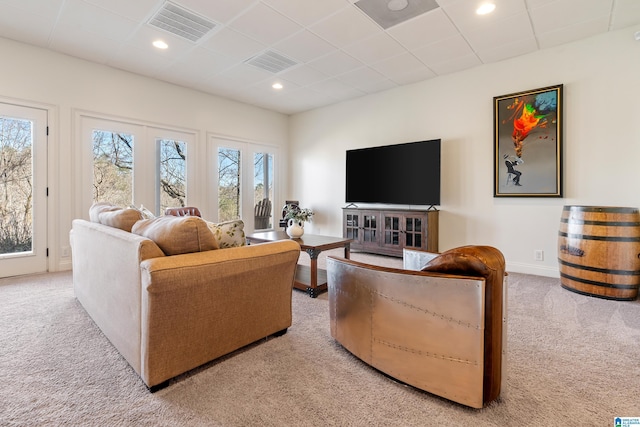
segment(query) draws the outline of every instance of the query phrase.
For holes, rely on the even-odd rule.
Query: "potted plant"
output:
[[[286,231],[290,238],[300,238],[304,233],[304,223],[308,221],[311,223],[314,213],[311,209],[305,208],[300,208],[299,206],[292,204],[287,204],[285,207],[285,214],[284,219],[287,220],[287,226]]]

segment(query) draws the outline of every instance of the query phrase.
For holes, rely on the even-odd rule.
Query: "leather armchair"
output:
[[[419,271],[381,267],[336,257],[327,257],[328,284],[331,334],[343,347],[368,364],[392,377],[415,387],[470,407],[480,408],[499,397],[502,383],[503,352],[506,347],[506,285],[504,256],[497,249],[485,246],[467,246],[448,251],[433,258]]]

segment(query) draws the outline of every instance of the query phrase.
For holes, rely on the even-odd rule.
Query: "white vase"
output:
[[[304,221],[297,220],[293,219],[289,219],[287,223],[286,234],[291,238],[300,238],[304,233]]]

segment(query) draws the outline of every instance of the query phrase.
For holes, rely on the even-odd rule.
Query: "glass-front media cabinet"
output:
[[[343,237],[352,239],[351,246],[352,250],[402,257],[403,248],[433,252],[438,252],[438,210],[407,210],[362,208],[348,207],[343,209]]]

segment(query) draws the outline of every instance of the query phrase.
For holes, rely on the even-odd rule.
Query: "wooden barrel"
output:
[[[638,209],[622,207],[572,206],[564,206],[558,236],[558,257],[562,288],[579,293],[613,300],[634,300],[637,296],[640,283],[640,214]]]

